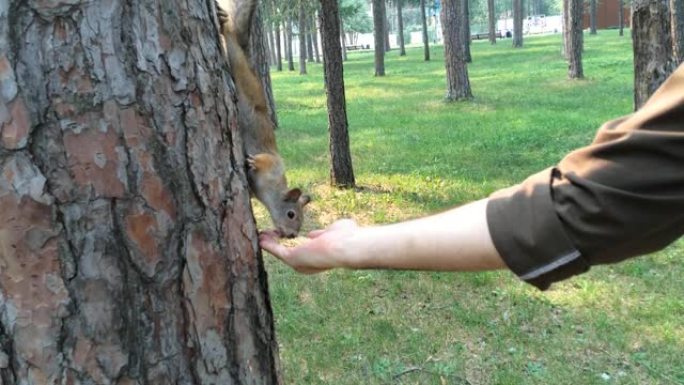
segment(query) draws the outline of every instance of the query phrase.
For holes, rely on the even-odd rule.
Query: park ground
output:
[[[285,383],[295,384],[684,384],[684,242],[680,241],[663,251],[616,265],[594,267],[588,274],[554,285],[551,291],[540,292],[507,272],[447,273],[338,270],[311,276],[297,274],[271,256],[265,255]],[[585,81],[567,81],[560,35],[527,38],[523,49],[511,49],[509,39],[492,46],[485,42],[474,42],[469,73],[475,99],[469,103],[443,103],[445,85],[442,46],[432,47],[432,62],[423,62],[422,48],[409,48],[407,57],[399,57],[396,49],[386,56],[387,77],[373,77],[373,52],[351,52],[345,66],[346,93],[352,153],[358,189],[339,190],[328,187],[329,167],[326,105],[321,64],[309,64],[306,77],[294,72],[271,72],[280,123],[277,133],[280,149],[287,163],[291,185],[300,186],[313,195],[303,232],[330,224],[337,218],[350,217],[366,225],[388,223],[425,215],[478,199],[559,161],[566,152],[590,142],[601,122],[630,113],[632,106],[632,58],[629,31],[621,38],[615,30],[604,30],[596,36],[585,35]],[[261,229],[270,225],[262,209],[256,208]]]

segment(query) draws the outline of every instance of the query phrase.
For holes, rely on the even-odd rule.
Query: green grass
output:
[[[506,272],[474,273],[436,273],[339,270],[312,276],[299,275],[270,257],[266,259],[285,382],[292,384],[684,384],[684,242],[680,242],[665,251],[618,265],[595,267],[589,273],[554,286],[552,291],[541,293]],[[352,217],[365,224],[392,222],[431,213],[486,196],[558,161],[566,152],[590,142],[600,123],[631,112],[632,76],[630,38],[619,38],[616,31],[600,31],[598,36],[587,36],[584,63],[587,80],[568,81],[558,35],[525,39],[525,49],[510,49],[510,39],[494,46],[475,41],[469,73],[475,99],[465,103],[443,103],[445,87],[442,47],[432,47],[432,62],[422,62],[422,48],[409,48],[406,58],[391,50],[386,57],[386,78],[373,77],[373,53],[353,52],[344,66],[353,163],[359,190],[336,190],[328,187],[327,119],[321,65],[309,64],[307,77],[292,73],[271,73],[281,126],[276,133],[292,184],[302,186],[314,195],[304,231],[324,226],[341,217]],[[269,226],[262,210],[257,210],[262,227]]]

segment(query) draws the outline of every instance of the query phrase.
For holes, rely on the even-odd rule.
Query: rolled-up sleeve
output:
[[[592,265],[616,262],[661,249],[684,234],[684,65],[680,67],[643,108],[633,115],[606,123],[599,131],[592,144],[568,154],[558,165],[531,176],[520,184],[494,193],[490,197],[487,209],[487,221],[495,246],[509,268],[522,279],[543,290],[553,283],[587,271]]]

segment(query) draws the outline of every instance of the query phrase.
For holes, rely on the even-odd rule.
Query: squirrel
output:
[[[275,137],[275,127],[269,116],[265,93],[260,79],[249,63],[249,33],[257,0],[232,1],[216,0],[216,7],[223,43],[232,72],[237,92],[238,116],[238,125],[243,141],[247,162],[247,175],[250,191],[268,210],[276,230],[281,237],[293,238],[299,233],[303,219],[303,209],[310,201],[310,197],[303,194],[299,188],[288,189],[283,160],[278,152]]]

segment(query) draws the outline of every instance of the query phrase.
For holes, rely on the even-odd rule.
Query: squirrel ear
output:
[[[292,202],[297,202],[300,197],[302,194],[301,190],[299,188],[295,188],[288,191],[285,196],[285,201]]]
[[[310,196],[308,195],[302,195],[299,199],[298,201],[302,207],[306,206],[311,200]]]

